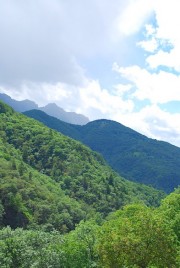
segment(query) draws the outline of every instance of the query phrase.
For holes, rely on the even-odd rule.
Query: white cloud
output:
[[[23,84],[20,89],[6,88],[1,87],[0,91],[5,93],[9,95],[13,98],[20,100],[27,99],[33,100],[41,106],[51,102],[55,102],[61,107],[68,111],[72,111],[84,114],[92,120],[100,118],[113,118],[115,114],[123,114],[128,113],[132,111],[134,107],[133,102],[129,100],[124,101],[120,93],[119,95],[120,86],[114,90],[114,94],[111,93],[106,89],[101,88],[99,82],[94,80],[87,80],[83,87],[75,86],[64,83],[49,84],[45,83],[33,83]],[[121,89],[129,89],[125,86],[122,86]]]
[[[116,84],[118,85],[114,85],[115,92],[117,96],[121,96],[122,97],[131,90],[132,86],[132,84]]]
[[[1,40],[0,59],[0,71],[1,75],[0,80],[0,84],[19,87],[23,81],[54,83],[60,82],[81,85],[82,73],[85,68],[80,66],[80,62],[84,62],[90,60],[95,60],[109,57],[109,55],[117,52],[114,48],[114,36],[119,36],[119,32],[113,24],[116,19],[122,12],[127,3],[121,0],[113,0],[113,2],[106,0],[94,0],[88,1],[80,0],[76,1],[66,0],[33,0],[25,2],[22,0],[18,1],[10,0],[6,1],[0,0],[0,36]]]
[[[139,41],[136,45],[142,48],[146,52],[145,57],[146,69],[136,65],[126,67],[118,66],[118,64],[114,64],[114,70],[120,74],[121,78],[126,79],[128,84],[132,85],[133,93],[131,91],[129,96],[134,102],[137,100],[141,101],[148,100],[151,104],[142,108],[139,112],[134,112],[121,116],[121,121],[123,123],[150,137],[162,140],[165,140],[177,145],[180,146],[180,128],[179,124],[180,120],[180,113],[173,114],[169,111],[164,111],[157,105],[167,103],[171,101],[180,101],[180,74],[178,74],[180,71],[180,36],[179,32],[180,24],[180,15],[179,17],[180,4],[179,0],[169,1],[171,0],[158,0],[156,1],[151,1],[152,5],[150,9],[154,11],[156,23],[150,24],[145,24],[145,31],[144,40]],[[119,122],[120,120],[118,116],[113,118]],[[128,23],[127,25],[127,33],[132,34],[131,30],[128,33]],[[133,0],[132,3],[136,3]]]
[[[167,141],[178,146],[180,146],[180,125],[179,127],[180,114],[173,114],[163,111],[157,106],[151,106],[153,107],[148,107],[144,108],[144,112],[142,109],[142,114],[143,112],[147,115],[144,117],[144,121],[148,124],[149,128],[149,131],[148,136],[150,136],[157,139]]]
[[[125,101],[123,99],[116,91],[112,95],[108,90],[101,88],[101,87],[98,81],[92,81],[94,80],[90,81],[86,88],[84,88],[80,89],[80,94],[81,102],[85,104],[84,110],[85,108],[88,113],[88,110],[93,110],[93,108],[95,112],[91,115],[91,118],[97,119],[98,118],[96,113],[98,110],[102,118],[110,118],[114,117],[114,114],[123,114],[128,113],[132,111],[134,107],[133,103],[131,100]]]
[[[153,1],[151,0],[132,0],[134,1],[129,1],[129,3],[123,13],[124,14],[120,14],[119,18],[117,19],[117,23],[119,31],[124,34],[126,35],[130,35],[135,33],[138,32],[144,23],[148,18],[151,14],[153,10],[153,4],[152,6]]]
[[[179,14],[180,4],[179,0],[165,0],[167,1],[161,0],[156,0],[158,1],[154,1],[154,9],[156,14],[157,26],[157,37],[161,39],[169,39],[173,42],[180,39],[179,35],[180,19]]]
[[[147,37],[154,35],[156,32],[156,30],[154,26],[150,24],[146,24],[145,26],[146,34]]]
[[[171,52],[165,52],[161,50],[159,51],[154,55],[149,56],[146,60],[149,65],[152,69],[158,68],[160,66],[165,66],[172,69],[172,71],[174,70],[178,72],[180,72],[180,60],[179,62],[180,56],[180,46],[177,50],[177,46],[176,49],[172,49]]]
[[[158,48],[158,44],[156,39],[154,38],[149,39],[151,40],[145,41],[141,41],[136,44],[141,47],[146,51],[149,52],[153,52]]]
[[[21,100],[27,99],[31,100],[35,102],[40,106],[42,106],[48,103],[53,102],[58,102],[58,101],[63,103],[66,99],[71,99],[71,94],[73,93],[69,90],[67,90],[68,86],[67,84],[61,83],[52,84],[44,83],[37,83],[30,82],[26,83],[23,83],[18,89],[11,87],[0,87],[0,92],[4,93],[15,99],[20,101]]]
[[[148,105],[142,109],[138,112],[134,112],[122,115],[118,115],[113,118],[114,120],[118,121],[127,126],[151,138],[166,141],[180,147],[180,124],[179,126],[180,118],[180,114],[173,114],[163,111],[156,105]]]
[[[121,67],[117,68],[117,64],[116,66],[116,71],[118,71],[120,75],[127,79],[134,85],[135,91],[133,95],[135,97],[140,100],[143,100],[148,99],[151,103],[156,104],[166,103],[170,101],[179,100],[180,102],[180,74],[179,76],[172,73],[164,72],[166,71],[161,71],[158,73],[151,73],[145,69],[140,68],[139,66]]]
[[[179,14],[180,4],[179,0],[174,0],[172,1],[168,0],[164,1],[158,0],[153,3],[153,9],[155,13],[156,19],[156,25],[154,26],[149,24],[144,27],[146,32],[145,36],[145,40],[138,42],[138,45],[142,47],[145,51],[154,53],[146,58],[146,62],[148,63],[151,68],[156,68],[164,66],[172,69],[180,73],[180,65],[179,61],[180,55],[180,36],[179,32],[180,24],[180,18]]]

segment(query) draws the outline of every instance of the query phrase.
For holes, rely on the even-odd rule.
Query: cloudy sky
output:
[[[92,120],[102,118],[115,120],[138,131],[150,137],[167,141],[180,147],[180,18],[179,14],[180,6],[179,0],[52,0],[0,0],[0,91],[5,93],[18,100],[27,99],[33,100],[41,106],[51,102],[55,102],[67,111],[73,111],[84,114]]]

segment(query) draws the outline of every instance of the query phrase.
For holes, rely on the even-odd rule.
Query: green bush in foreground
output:
[[[101,227],[93,221],[85,222],[83,221],[77,225],[75,230],[62,236],[58,231],[48,232],[18,229],[12,230],[10,227],[4,228],[0,231],[0,267],[5,268],[17,267],[22,268],[34,267],[39,268],[57,268],[93,268],[91,267],[103,268],[176,268],[180,267],[179,250],[179,228],[176,224],[180,214],[179,197],[179,193],[173,193],[164,200],[161,207],[154,209],[138,204],[125,206],[123,209],[111,214]],[[174,213],[169,213],[169,207],[165,207],[166,203],[171,203],[171,210]]]

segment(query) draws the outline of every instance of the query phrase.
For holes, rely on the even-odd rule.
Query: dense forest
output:
[[[179,249],[180,229],[180,193],[179,189],[167,196],[163,192],[139,183],[131,182],[121,177],[107,165],[104,159],[97,153],[79,142],[74,140],[46,127],[42,124],[21,114],[14,112],[12,108],[0,101],[0,234],[0,267],[5,268],[51,267],[76,268],[105,267],[109,268],[124,267],[179,267],[180,263]]]
[[[102,155],[113,169],[117,171],[120,175],[130,180],[150,185],[158,189],[161,189],[168,193],[172,192],[180,183],[180,148],[172,145],[166,142],[151,139],[117,122],[103,119],[90,122],[83,126],[72,125],[61,121],[42,112],[43,111],[32,110],[24,113],[28,116],[36,119],[48,126],[66,135],[82,142],[87,145],[92,149],[102,154]]]
[[[0,231],[0,264],[2,268],[18,267],[27,268],[27,267],[46,268],[52,267],[55,268],[88,268],[92,267],[107,268],[135,267],[143,268],[147,267],[156,268],[178,268],[180,264],[180,248],[179,246],[180,232],[179,228],[180,224],[180,191],[177,190],[162,201],[161,207],[154,209],[141,204],[137,205],[127,205],[122,209],[110,214],[108,218],[101,224],[94,220],[82,221],[75,227],[77,228],[67,234],[63,234],[54,230],[48,231],[34,229],[26,230],[19,228],[14,230],[9,227],[2,228]]]

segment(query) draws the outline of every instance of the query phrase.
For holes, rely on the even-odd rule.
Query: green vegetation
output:
[[[180,183],[180,148],[167,143],[147,138],[133,130],[113,121],[107,120],[99,120],[91,122],[84,126],[79,126],[68,124],[46,114],[36,110],[32,110],[25,113],[28,116],[36,119],[48,126],[62,133],[80,141],[87,145],[92,149],[102,154],[102,155],[113,169],[117,171],[120,175],[130,180],[143,183],[163,190],[168,193],[173,191]]]
[[[0,176],[1,180],[0,193],[2,207],[4,212],[2,222],[5,226],[9,225],[14,228],[17,227],[28,227],[34,225],[48,225],[48,228],[54,228],[63,232],[72,230],[77,223],[83,219],[87,219],[92,217],[103,218],[110,212],[114,211],[129,203],[141,201],[149,205],[157,206],[164,194],[152,188],[132,183],[121,178],[107,166],[101,156],[86,147],[78,142],[49,129],[38,122],[15,112],[7,106],[1,103],[0,106],[1,111],[0,116],[0,145],[1,169]]]
[[[96,268],[139,268],[178,268],[180,264],[180,188],[162,200],[160,206],[160,200],[165,197],[164,193],[147,186],[125,180],[115,173],[105,162],[101,156],[80,143],[46,127],[40,123],[15,112],[9,107],[0,102],[0,268],[7,268]]]
[[[106,222],[100,225],[91,220],[86,222],[82,221],[74,230],[67,234],[63,235],[56,231],[46,232],[39,230],[27,230],[19,229],[13,230],[8,227],[0,230],[0,267],[5,268],[17,267],[22,268],[36,267],[37,268],[47,267],[60,268],[90,268],[94,267],[103,268],[119,268],[123,267],[130,268],[178,268],[180,264],[180,246],[178,236],[172,225],[169,221],[174,222],[180,215],[180,209],[179,196],[176,192],[164,199],[161,207],[155,209],[140,205],[129,205],[118,211],[110,215]],[[164,209],[165,204],[171,203],[171,210],[175,212],[173,217],[169,215],[168,206]],[[162,210],[166,216],[162,215]]]
[[[18,151],[14,149],[11,145],[4,146],[1,140],[0,145],[0,224],[4,226],[9,225],[13,228],[20,227],[26,228],[29,227],[37,228],[41,226],[45,229],[50,229],[55,228],[62,232],[69,230],[74,228],[75,224],[85,217],[85,212],[77,201],[66,196],[58,184],[49,177],[36,171],[24,163],[21,156]]]
[[[126,207],[123,211],[116,212],[115,219],[106,222],[102,227],[98,249],[100,253],[102,265],[104,267],[128,267],[176,267],[176,259],[178,252],[178,241],[173,231],[165,219],[160,217],[158,212],[143,206],[131,205]]]

